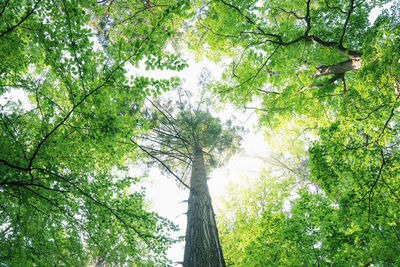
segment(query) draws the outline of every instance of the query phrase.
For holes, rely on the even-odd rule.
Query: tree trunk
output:
[[[185,242],[184,262],[183,267],[222,267],[226,266],[224,261],[220,244],[218,234],[214,213],[206,179],[206,175],[202,150],[201,149],[197,149],[194,155],[191,178],[190,193],[188,202],[187,223]]]

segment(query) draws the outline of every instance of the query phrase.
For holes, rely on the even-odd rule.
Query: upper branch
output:
[[[246,15],[237,7],[224,1],[225,0],[220,0],[223,4],[229,7],[234,9],[235,10],[244,18],[251,24],[255,26],[257,30],[261,32],[264,35],[269,37],[273,37],[278,39],[280,43],[281,41],[282,43],[282,39],[280,35],[272,34],[273,33],[268,33],[266,32],[255,23],[250,17]]]
[[[342,31],[338,44],[339,47],[342,47],[342,44],[343,40],[346,30],[351,14],[354,9],[354,0],[351,0],[350,3],[350,7],[348,13],[347,11],[347,16],[344,24],[343,27]]]
[[[188,189],[190,189],[190,188],[187,184],[183,182],[183,180],[176,175],[163,161],[156,157],[145,149],[145,148],[141,146],[136,142],[132,139],[130,139],[131,142],[137,146],[144,152],[152,158],[156,160],[158,162],[165,168],[166,168],[168,172],[172,174],[182,185]]]
[[[312,28],[311,21],[310,10],[311,4],[311,0],[307,0],[306,7],[306,13],[304,17],[301,17],[297,14],[291,11],[287,11],[279,7],[276,8],[299,19],[306,21],[306,28],[304,34],[295,38],[295,39],[288,41],[283,41],[283,37],[279,34],[271,33],[265,31],[252,19],[241,11],[238,7],[224,1],[225,0],[220,0],[223,4],[235,10],[249,23],[256,27],[259,33],[269,38],[263,42],[268,42],[282,46],[289,46],[293,44],[297,43],[301,41],[312,41],[322,46],[334,49],[337,49],[338,52],[346,56],[351,59],[361,59],[362,53],[348,49],[344,48],[342,44],[350,17],[351,13],[353,12],[355,7],[354,0],[351,0],[350,5],[349,11],[345,13],[348,15],[345,21],[339,42],[334,42],[324,41],[318,37],[314,35],[308,35]],[[232,37],[237,38],[237,36],[229,36]],[[250,31],[245,33],[251,33]]]
[[[143,39],[137,48],[134,53],[131,54],[128,58],[123,61],[111,71],[107,75],[102,83],[88,93],[84,95],[80,101],[72,107],[72,108],[64,117],[52,130],[48,132],[38,144],[35,149],[29,161],[28,169],[31,169],[35,158],[42,146],[50,137],[52,135],[65,123],[76,109],[81,105],[92,95],[107,85],[108,82],[116,72],[122,68],[126,63],[136,56],[140,51],[145,42],[149,40],[151,35],[155,32],[156,27],[154,27],[147,37]],[[160,22],[167,16],[165,15],[162,17],[157,25],[159,26]]]
[[[306,39],[314,42],[320,45],[329,48],[333,48],[331,49],[337,48],[337,51],[342,54],[350,58],[351,59],[360,59],[362,55],[362,53],[354,51],[352,51],[343,47],[344,46],[339,46],[338,43],[334,42],[330,42],[321,40],[319,37],[312,35],[311,36],[307,36]]]
[[[20,26],[29,16],[33,14],[33,13],[37,8],[41,0],[38,0],[35,4],[31,11],[26,14],[18,23],[4,31],[4,32],[0,34],[0,38],[1,38],[8,33],[12,31],[16,28]],[[4,4],[7,5],[7,4],[8,3]],[[4,8],[5,10],[5,5]],[[2,12],[3,13],[4,9]]]

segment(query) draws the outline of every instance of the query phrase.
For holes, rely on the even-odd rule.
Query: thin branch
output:
[[[227,38],[233,38],[238,39],[239,37],[240,36],[229,35],[218,33],[214,31],[206,26],[200,23],[201,26],[206,30],[210,32],[214,35]]]
[[[183,143],[188,153],[189,153],[189,149],[188,149],[187,145],[189,142],[184,138],[180,135],[179,131],[175,128],[174,124],[171,120],[172,116],[169,114],[171,116],[167,116],[161,109],[161,108],[156,105],[149,99],[147,99],[162,115],[166,118],[170,125],[174,130],[177,135],[178,138],[183,141]]]
[[[386,129],[388,125],[394,114],[394,112],[396,108],[395,107],[391,109],[391,112],[389,117],[385,123],[383,128],[382,129],[381,133],[379,135],[376,139],[376,142],[379,141],[379,140],[384,133],[384,132]]]
[[[1,182],[0,185],[4,185],[19,186],[28,186],[39,187],[47,190],[52,191],[63,193],[67,193],[71,191],[69,190],[64,190],[47,187],[43,185],[31,183],[26,183],[20,182],[14,181],[16,182]]]
[[[156,154],[161,155],[166,155],[178,160],[184,163],[186,164],[184,165],[190,165],[191,163],[186,161],[185,159],[187,158],[186,156],[182,157],[178,156],[180,155],[173,152],[174,151],[161,150],[146,146],[142,145],[141,146],[148,151],[150,151],[149,153],[153,154],[152,155]],[[125,143],[124,141],[123,143]]]
[[[301,20],[305,19],[305,17],[301,17],[296,13],[293,11],[288,11],[278,6],[278,7],[273,8],[280,11],[281,11],[286,14],[289,15],[293,15],[296,19]]]
[[[64,7],[65,13],[67,16],[67,20],[69,31],[69,38],[71,43],[71,47],[73,51],[74,58],[77,63],[78,71],[79,71],[80,81],[84,92],[86,92],[86,88],[83,77],[81,63],[77,56],[75,40],[74,42],[72,35],[72,30],[70,18],[68,11],[68,9],[65,3],[65,0],[63,0]]]
[[[2,16],[5,10],[7,5],[8,5],[9,1],[10,0],[6,0],[6,2],[5,2],[3,7],[0,13],[0,18]]]
[[[33,13],[37,8],[41,0],[38,0],[35,4],[32,10],[25,15],[19,22],[2,33],[0,35],[0,39],[5,35],[10,32],[12,31],[23,23],[29,16],[33,14]]]
[[[260,73],[262,69],[264,69],[267,64],[272,57],[276,52],[280,46],[281,45],[277,45],[274,50],[263,63],[260,68],[259,68],[255,74],[239,84],[240,85],[234,86],[236,87],[225,89],[227,90],[220,91],[221,93],[229,91],[234,90],[255,79]]]
[[[306,14],[304,18],[304,19],[306,22],[306,30],[304,34],[304,36],[308,36],[308,34],[311,29],[311,23],[310,12],[310,8],[311,0],[308,0],[306,6]]]
[[[224,1],[225,0],[220,0],[223,4],[235,10],[244,18],[251,24],[255,26],[257,30],[261,32],[264,36],[272,37],[278,39],[281,44],[282,40],[282,39],[280,35],[273,34],[269,33],[267,33],[256,24],[250,17],[246,15],[237,7],[231,4]]]
[[[12,168],[15,169],[23,171],[30,171],[30,168],[26,168],[18,166],[8,162],[8,161],[1,159],[0,158],[0,162],[7,166]]]
[[[343,40],[346,30],[351,14],[354,9],[354,0],[350,0],[350,7],[348,13],[347,11],[347,16],[344,24],[343,27],[342,31],[338,44],[339,47],[342,47]]]
[[[173,151],[177,152],[178,154],[183,156],[186,157],[187,157],[187,154],[186,154],[178,149],[177,149],[173,147],[168,144],[161,142],[155,138],[150,137],[152,136],[147,135],[144,135],[140,136],[140,137],[150,141],[153,142],[154,142],[162,146],[164,146],[172,150]]]
[[[73,223],[77,224],[79,228],[84,230],[93,240],[99,247],[103,246],[92,236],[91,231],[90,231],[83,225],[72,215],[71,215],[69,211],[63,208],[49,198],[43,196],[37,192],[32,190],[28,188],[24,188],[30,191],[40,198],[45,200],[53,206],[62,211],[62,214],[64,214],[71,219]],[[13,197],[20,199],[20,197],[13,194],[5,190],[4,192]],[[26,203],[44,214],[48,215],[31,204],[32,203],[27,202]],[[48,216],[53,220],[59,222],[61,222],[54,218],[54,216]]]
[[[338,6],[330,6],[328,2],[328,0],[325,0],[326,7],[330,9],[335,9],[344,14],[347,14],[347,12],[342,9]]]
[[[382,171],[384,166],[386,163],[383,155],[383,151],[381,149],[381,152],[382,162],[377,176],[374,182],[371,187],[357,202],[361,201],[367,196],[365,195],[369,195],[369,206],[370,204],[370,200],[372,192],[373,191],[375,187],[382,175]]]
[[[140,145],[137,143],[132,139],[130,139],[131,142],[137,146],[144,152],[152,158],[156,160],[158,162],[165,168],[166,168],[168,172],[172,174],[183,186],[190,190],[190,188],[187,184],[182,181],[182,179],[177,176],[165,163],[158,158],[156,157],[145,149]]]
[[[104,203],[101,202],[96,199],[90,195],[78,186],[78,185],[64,177],[53,172],[45,169],[37,169],[43,172],[48,173],[68,183],[80,192],[81,194],[89,199],[96,204],[104,208],[110,212],[114,217],[124,225],[129,228],[133,230],[138,236],[142,238],[145,243],[150,247],[152,247],[150,242],[145,238],[149,237],[147,234],[145,235],[141,233],[133,227],[126,222],[120,215],[119,216],[115,210],[116,209],[111,208]]]

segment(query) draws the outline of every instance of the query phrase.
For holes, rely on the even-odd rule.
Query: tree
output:
[[[251,177],[238,184],[230,184],[227,195],[218,211],[217,216],[222,248],[228,262],[236,266],[289,266],[368,265],[378,265],[397,266],[400,259],[398,245],[398,227],[392,224],[373,222],[373,228],[371,228],[364,210],[358,206],[352,206],[335,202],[322,192],[317,193],[314,186],[296,183],[294,177],[286,176],[278,178],[266,170],[259,177]]]
[[[223,162],[223,155],[228,156],[238,149],[241,137],[237,134],[240,128],[233,126],[228,121],[225,126],[218,118],[213,118],[207,109],[202,110],[200,104],[194,110],[189,102],[183,101],[184,95],[181,91],[179,97],[180,101],[175,105],[170,101],[165,104],[149,101],[152,105],[151,117],[150,132],[142,135],[143,143],[138,145],[151,159],[174,176],[180,184],[191,190],[188,201],[187,222],[185,241],[185,249],[183,266],[225,266],[225,262],[222,254],[210,195],[207,184],[207,170]],[[191,170],[190,184],[185,183]],[[188,92],[184,94],[189,98]],[[177,171],[182,172],[180,176]]]
[[[398,21],[395,12],[383,12],[372,26],[369,21],[368,16],[373,8],[389,1],[332,1],[328,0],[308,1],[272,1],[264,2],[236,0],[232,1],[216,0],[205,4],[201,9],[194,6],[192,16],[196,21],[196,27],[187,38],[190,47],[197,53],[202,53],[215,60],[228,57],[232,61],[221,79],[209,88],[222,99],[246,108],[255,98],[262,101],[261,107],[257,107],[262,124],[275,129],[279,126],[293,129],[298,132],[305,128],[310,130],[329,125],[349,103],[360,103],[354,92],[365,97],[367,92],[374,97],[378,87],[380,92],[388,96],[394,101],[397,95],[399,78],[398,68],[399,52],[389,36],[396,36]],[[374,84],[369,77],[374,77],[372,81],[385,80],[385,86],[381,87]],[[378,44],[382,41],[388,44],[383,47]],[[203,2],[198,0],[197,4],[201,6]],[[377,33],[392,32],[389,35]]]
[[[105,265],[142,265],[169,264],[164,252],[174,241],[168,233],[177,229],[174,224],[152,212],[147,211],[143,192],[135,186],[139,179],[130,177],[127,172],[127,163],[138,160],[138,153],[124,142],[143,131],[144,119],[138,111],[147,95],[156,95],[174,86],[174,80],[156,80],[145,77],[127,77],[125,67],[137,64],[141,60],[148,60],[152,65],[174,68],[182,67],[176,56],[170,61],[171,56],[157,65],[152,63],[152,57],[163,58],[162,50],[167,39],[174,29],[165,30],[173,17],[184,10],[183,2],[146,6],[142,3],[131,1],[129,6],[125,1],[61,1],[39,0],[14,1],[10,0],[0,3],[0,93],[3,99],[11,92],[30,99],[25,104],[8,98],[0,107],[0,264],[15,265]],[[99,46],[94,35],[96,18],[106,16],[111,21],[124,21],[124,34],[116,35],[121,28],[115,25],[107,32],[113,38]],[[133,30],[138,34],[130,38]]]

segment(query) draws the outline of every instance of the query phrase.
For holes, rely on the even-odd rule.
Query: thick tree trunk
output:
[[[208,188],[206,179],[206,175],[203,156],[201,149],[197,149],[194,155],[191,178],[190,193],[188,203],[187,222],[186,239],[185,237],[184,267],[222,267],[226,266],[223,257],[218,235],[211,199]]]

